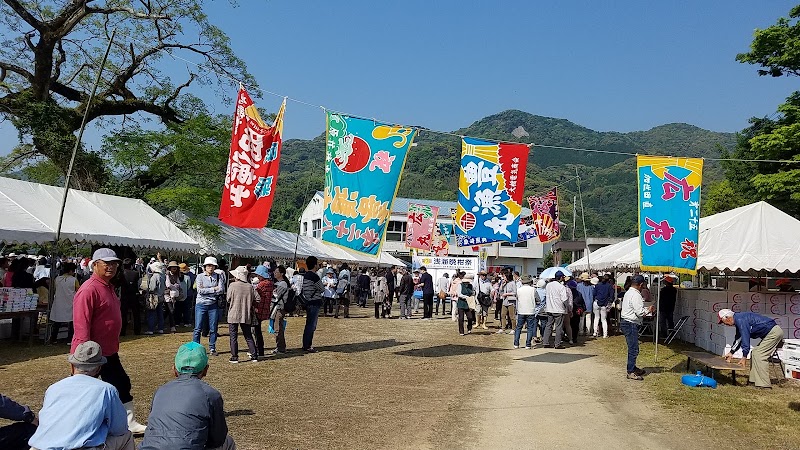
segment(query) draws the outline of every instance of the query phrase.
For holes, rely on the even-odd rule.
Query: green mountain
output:
[[[721,149],[732,150],[735,145],[735,134],[709,131],[687,124],[667,124],[647,130],[627,133],[595,131],[563,119],[538,116],[516,110],[509,110],[482,119],[452,133],[488,139],[532,143],[563,148],[532,147],[526,177],[526,195],[540,194],[558,184],[561,220],[569,225],[564,237],[571,237],[574,197],[578,196],[578,181],[581,195],[578,200],[579,219],[576,236],[583,237],[580,209],[581,197],[585,208],[586,228],[590,236],[626,237],[637,234],[635,158],[627,155],[570,150],[562,147],[629,153],[705,157],[718,157]],[[431,132],[423,129],[418,136],[408,158],[398,194],[404,197],[450,200],[456,200],[461,147],[459,137]],[[285,142],[281,159],[281,174],[269,226],[292,231],[297,231],[297,219],[314,192],[323,189],[324,135],[312,140],[290,140]],[[723,178],[719,166],[706,164],[704,179],[706,184]]]

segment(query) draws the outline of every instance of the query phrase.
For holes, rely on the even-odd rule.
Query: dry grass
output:
[[[503,350],[508,348],[507,337],[498,339],[488,333],[458,337],[456,325],[447,318],[432,321],[412,320],[374,320],[369,309],[355,308],[351,319],[320,318],[314,344],[320,353],[306,355],[298,350],[305,318],[289,318],[287,341],[292,353],[260,363],[228,364],[229,338],[225,335],[218,340],[219,357],[213,358],[207,381],[222,392],[230,433],[242,449],[285,448],[435,448],[443,442],[455,443],[460,439],[458,423],[472,389],[488,377],[496,377],[507,360]],[[0,347],[0,377],[3,393],[38,410],[46,387],[68,374],[67,345],[29,347],[14,343]],[[156,388],[171,379],[172,360],[177,347],[191,338],[191,333],[185,332],[172,335],[124,338],[120,353],[124,365],[132,380],[137,416],[144,420]],[[240,337],[240,358],[245,359],[246,346]],[[424,427],[416,426],[421,421],[427,421]],[[264,337],[272,343],[272,335]]]
[[[729,371],[718,371],[715,378],[718,382],[718,389],[688,388],[680,383],[680,377],[686,373],[686,357],[679,353],[686,350],[699,351],[703,350],[691,345],[676,341],[669,346],[658,345],[658,363],[654,362],[654,346],[651,342],[641,342],[638,365],[651,371],[643,385],[667,408],[679,414],[687,424],[699,425],[706,430],[711,430],[729,442],[736,442],[737,448],[800,448],[800,428],[796,425],[800,417],[800,382],[784,379],[777,365],[770,370],[773,381],[773,389],[765,391],[746,386],[747,376],[738,374],[734,385]],[[592,341],[591,345],[598,349],[604,360],[624,368],[627,351],[624,336],[616,336],[608,339]],[[699,367],[692,364],[693,374]]]

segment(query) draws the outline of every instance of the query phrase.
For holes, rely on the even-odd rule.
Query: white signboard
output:
[[[467,272],[477,273],[479,269],[479,257],[466,257],[444,256],[440,257],[436,256],[414,256],[412,259],[412,267],[417,268],[421,266],[426,266],[427,269],[449,269],[454,270],[456,269]]]

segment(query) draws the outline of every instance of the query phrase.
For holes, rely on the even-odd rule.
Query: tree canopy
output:
[[[2,164],[0,171],[20,170],[46,181],[63,176],[67,169],[83,114],[86,109],[91,87],[113,30],[117,32],[97,93],[89,111],[88,122],[117,118],[127,125],[138,126],[137,120],[159,120],[168,126],[179,126],[206,111],[201,101],[186,91],[191,85],[230,86],[231,79],[240,80],[253,88],[258,85],[231,49],[228,36],[210,22],[203,10],[201,0],[73,0],[69,2],[46,0],[3,0],[0,8],[0,117],[10,121],[20,133],[20,144]],[[73,178],[75,187],[91,190],[103,190],[108,181],[115,177],[116,165],[130,154],[106,155],[81,148],[77,155]],[[142,190],[163,184],[163,168],[169,158],[138,174]],[[166,69],[164,61],[179,53],[189,56],[200,65],[187,67],[183,75]],[[139,160],[145,167],[149,161]]]

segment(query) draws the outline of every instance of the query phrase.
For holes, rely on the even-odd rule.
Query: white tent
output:
[[[800,221],[763,201],[699,219],[700,230],[698,252],[698,269],[708,270],[800,272]],[[638,269],[640,260],[639,238],[635,237],[617,244],[599,250],[589,255],[589,261],[593,270],[608,270],[613,268]],[[567,267],[571,270],[587,270],[587,259],[585,256]]]
[[[254,258],[265,258],[269,257],[284,258],[292,258],[295,254],[295,247],[297,257],[302,258],[313,255],[322,260],[332,260],[345,262],[387,266],[398,265],[406,265],[403,261],[385,252],[381,252],[380,257],[373,257],[330,244],[309,236],[299,236],[295,233],[268,228],[239,228],[228,225],[213,217],[209,217],[205,221],[220,228],[220,239],[210,240],[200,233],[189,231],[200,244],[204,254],[226,254]],[[169,215],[170,219],[179,224],[186,220],[186,216],[178,212],[174,212]]]
[[[109,245],[122,245],[140,248],[151,248],[182,251],[195,251],[199,249],[198,243],[141,200],[70,189],[68,195],[62,226],[62,238],[70,241]],[[51,243],[55,238],[64,188],[0,177],[0,209],[3,217],[0,221],[0,241],[8,243]]]

